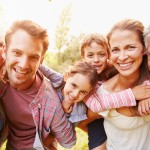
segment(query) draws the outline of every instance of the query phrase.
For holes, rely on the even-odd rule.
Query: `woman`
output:
[[[132,88],[136,85],[141,84],[146,80],[149,80],[149,74],[148,69],[146,63],[146,58],[147,57],[143,56],[145,49],[143,37],[143,33],[144,27],[142,23],[136,20],[126,19],[122,21],[115,24],[107,36],[110,49],[110,59],[114,66],[118,70],[118,74],[108,80],[101,85],[97,91],[97,93],[103,94],[106,93],[112,93],[124,90],[128,88]],[[137,115],[137,107],[123,107],[121,108],[113,109],[103,112],[98,113],[105,118],[104,125],[107,137],[106,149],[110,150],[139,150],[146,150],[150,149],[149,139],[150,137],[150,115],[146,115],[141,117]]]

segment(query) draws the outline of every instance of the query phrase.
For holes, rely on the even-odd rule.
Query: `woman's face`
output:
[[[132,31],[126,30],[118,30],[114,31],[111,37],[109,42],[110,44],[110,59],[114,65],[115,67],[119,72],[121,74],[124,76],[129,76],[135,74],[139,72],[139,68],[142,62],[143,55],[144,51],[144,48],[137,33]]]

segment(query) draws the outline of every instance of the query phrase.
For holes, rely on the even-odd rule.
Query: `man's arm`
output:
[[[51,124],[51,128],[52,132],[56,138],[60,145],[66,148],[71,148],[74,144],[75,146],[76,140],[76,134],[74,129],[71,123],[67,118],[66,115],[63,110],[60,102],[58,102],[56,108],[54,116]]]
[[[62,85],[64,80],[63,75],[64,74],[61,74],[55,71],[47,66],[42,64],[43,65],[40,65],[39,69],[44,75],[44,76],[50,80],[54,88],[58,88]]]

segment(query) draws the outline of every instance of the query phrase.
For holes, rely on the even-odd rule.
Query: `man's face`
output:
[[[148,67],[150,71],[150,37],[148,40],[147,50],[148,62]]]
[[[19,29],[10,37],[10,40],[8,44],[7,42],[6,55],[6,68],[11,86],[18,89],[19,90],[25,90],[29,88],[33,84],[35,80],[35,76],[38,68],[43,59],[43,54],[42,56],[43,49],[41,41],[33,39],[26,31]]]

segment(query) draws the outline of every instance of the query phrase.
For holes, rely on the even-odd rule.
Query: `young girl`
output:
[[[68,72],[66,72],[65,79],[65,85],[58,89],[58,94],[64,108],[64,109],[68,108],[68,117],[71,122],[74,123],[74,126],[77,126],[78,123],[83,120],[87,119],[87,118],[86,114],[87,110],[86,106],[81,102],[87,95],[96,85],[98,80],[97,71],[91,67],[88,63],[84,62],[80,61],[82,62],[76,62],[73,66],[69,68]],[[62,102],[67,101],[71,101],[75,102],[73,103],[70,102],[69,107],[67,106],[65,105],[67,104]]]
[[[57,88],[58,95],[65,109],[66,107],[69,108],[66,114],[68,118],[72,123],[74,127],[76,127],[80,121],[87,119],[87,114],[86,116],[87,110],[87,109],[86,105],[82,102],[81,102],[90,91],[94,88],[97,83],[98,80],[97,71],[91,67],[88,63],[84,62],[76,62],[73,66],[69,68],[69,69],[66,73],[65,77],[65,81],[66,81],[61,87]],[[44,143],[48,148],[51,144],[50,143],[50,137],[48,137],[44,142]],[[70,104],[69,103],[69,107],[64,103],[63,103],[66,99],[66,101],[70,100],[75,102]],[[46,74],[50,77],[49,75],[54,75],[54,71],[52,74],[52,72],[48,75],[47,71],[46,70]],[[41,70],[42,70],[46,68],[42,67]],[[58,79],[57,75],[56,78],[54,79]]]

